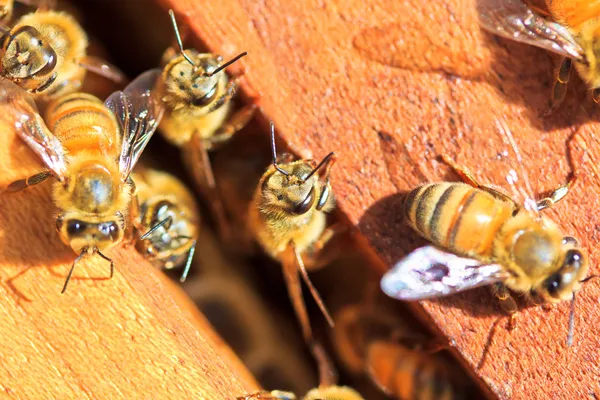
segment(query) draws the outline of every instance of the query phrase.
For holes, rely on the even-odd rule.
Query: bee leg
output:
[[[110,277],[111,279],[114,275],[114,264],[113,260],[106,256],[98,250],[96,250],[96,253],[102,258],[109,262],[110,262]]]
[[[204,192],[210,203],[211,210],[216,219],[216,222],[222,239],[227,241],[231,238],[232,232],[230,224],[217,189],[216,183],[208,151],[201,136],[197,132],[192,135],[190,152],[187,152],[188,164],[192,171],[193,178],[201,192]]]
[[[129,81],[126,76],[119,68],[112,64],[100,58],[88,55],[76,61],[80,66],[87,70],[103,77],[118,84],[125,84]]]
[[[455,162],[446,154],[442,154],[439,158],[453,170],[460,178],[463,182],[469,185],[482,190],[486,191],[494,196],[512,203],[514,202],[510,197],[503,193],[493,188],[480,184],[468,169],[460,165]]]
[[[188,252],[188,256],[186,262],[183,272],[180,278],[180,282],[183,283],[186,281],[192,262],[196,247],[197,241],[195,240],[194,239],[193,243]]]
[[[312,354],[315,359],[319,369],[320,385],[327,386],[334,384],[336,380],[336,373],[331,360],[320,341],[316,340],[313,335],[305,303],[303,298],[301,284],[298,275],[300,271],[312,294],[315,300],[328,320],[331,327],[333,322],[318,293],[310,281],[301,257],[294,244],[291,240],[286,249],[282,255],[282,265],[288,293],[297,317],[301,325],[303,336]]]
[[[323,250],[333,238],[346,232],[348,227],[340,223],[335,223],[325,229],[321,235],[311,248],[309,254],[307,254],[308,258],[304,263],[307,269],[311,271],[317,270],[323,267],[339,256],[341,249],[339,246],[334,246],[325,253]]]
[[[210,139],[211,143],[215,144],[228,141],[234,134],[246,126],[252,118],[256,110],[257,106],[254,102],[240,109],[233,114],[226,123],[216,130],[212,137]]]
[[[550,115],[557,110],[564,100],[566,92],[572,66],[572,60],[568,58],[564,58],[559,67],[556,75],[556,79],[553,86],[550,108],[542,115],[546,117]]]
[[[31,176],[27,178],[19,180],[13,182],[8,185],[4,192],[12,193],[20,191],[25,189],[31,186],[41,183],[53,175],[50,171],[44,171],[37,174]]]
[[[496,283],[491,286],[492,291],[497,298],[499,299],[501,308],[508,314],[509,314],[510,318],[508,325],[508,329],[511,330],[516,327],[516,319],[518,307],[514,299],[510,294],[507,287],[501,283]]]
[[[540,211],[550,207],[562,199],[566,196],[576,180],[576,176],[571,175],[567,183],[561,186],[552,192],[550,196],[542,199],[537,202],[537,207],[538,211]]]
[[[131,201],[129,209],[128,216],[129,223],[127,224],[127,228],[125,234],[126,235],[124,239],[127,245],[132,245],[136,239],[136,235],[134,231],[140,230],[141,224],[140,209],[141,209],[136,186],[131,177],[128,178],[128,183],[131,189]]]

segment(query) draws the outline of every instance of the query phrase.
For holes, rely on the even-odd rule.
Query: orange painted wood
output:
[[[79,263],[65,295],[59,294],[75,254],[62,244],[54,228],[56,211],[50,199],[50,182],[46,182],[16,194],[0,194],[0,352],[0,397],[14,399],[39,399],[44,398],[77,399],[149,398],[156,399],[230,399],[258,388],[255,380],[216,334],[181,289],[152,267],[131,247],[107,252],[116,262],[115,276],[109,280],[109,264],[95,257]],[[4,188],[10,181],[33,173],[41,167],[33,155],[9,129],[2,129],[3,144],[0,148],[0,188]]]
[[[590,250],[591,273],[598,273],[597,263],[600,256],[596,245],[600,229],[600,188],[595,168],[599,159],[597,111],[575,73],[564,104],[558,112],[546,119],[539,117],[547,109],[556,60],[547,52],[486,35],[479,28],[473,0],[420,1],[371,0],[333,1],[234,0],[230,1],[162,0],[163,4],[174,8],[182,25],[187,24],[209,49],[227,58],[246,50],[249,54],[231,72],[246,71],[240,84],[246,95],[257,96],[265,120],[273,120],[282,138],[300,155],[319,158],[334,150],[339,155],[331,177],[340,208],[379,257],[378,268],[383,271],[408,252],[425,243],[406,226],[400,213],[404,193],[425,181],[458,179],[435,158],[444,152],[473,171],[479,180],[509,189],[506,176],[514,168],[520,177],[518,187],[525,188],[523,174],[513,153],[496,129],[495,120],[503,120],[515,135],[535,196],[543,195],[565,182],[570,170],[569,155],[573,160],[579,179],[571,195],[546,213]],[[424,317],[451,341],[454,352],[492,394],[501,399],[580,399],[600,392],[598,381],[600,372],[598,283],[588,283],[580,293],[577,306],[575,342],[571,349],[565,347],[569,304],[563,303],[547,311],[539,307],[523,307],[516,329],[510,332],[496,300],[484,288],[437,301],[419,303]]]

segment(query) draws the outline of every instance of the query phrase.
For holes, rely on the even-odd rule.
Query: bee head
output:
[[[555,272],[544,280],[538,291],[548,302],[557,302],[571,299],[574,293],[578,291],[588,271],[588,258],[586,252],[579,248],[575,239],[568,237],[562,240],[563,247],[562,256],[559,260],[558,268]]]
[[[183,103],[190,106],[201,108],[206,107],[212,103],[217,97],[222,79],[227,79],[223,72],[213,73],[219,66],[219,60],[211,54],[201,54],[194,50],[186,50],[184,54],[174,59],[168,67],[168,72],[165,77],[165,84],[167,95],[176,100],[177,103]]]
[[[55,80],[56,74],[54,71],[57,61],[57,54],[43,35],[36,29],[30,26],[25,25],[7,33],[3,36],[1,65],[3,76],[11,80],[21,83],[27,89],[31,91],[39,91],[48,86]]]
[[[179,48],[180,55],[169,62],[166,68],[165,81],[167,100],[174,104],[185,104],[192,107],[201,108],[209,106],[217,99],[227,82],[227,77],[223,71],[227,67],[247,54],[242,53],[226,63],[221,65],[222,58],[206,53],[200,53],[195,50],[185,50],[182,42],[173,11],[169,10],[171,20]]]
[[[121,242],[124,236],[125,222],[123,215],[118,213],[111,217],[98,221],[83,214],[71,212],[65,212],[57,217],[56,224],[56,228],[63,243],[71,247],[75,252],[79,254],[87,248],[94,248],[102,251],[110,248]]]
[[[177,267],[186,261],[187,256],[197,236],[196,225],[184,211],[173,202],[165,199],[159,201],[143,203],[141,207],[141,217],[143,234],[138,242],[138,248],[156,262],[162,268],[169,269]]]
[[[298,216],[305,215],[311,211],[328,210],[333,204],[333,198],[329,181],[329,171],[335,160],[334,153],[330,153],[317,165],[311,160],[301,160],[279,163],[276,154],[273,123],[271,123],[271,139],[273,155],[273,164],[263,177],[261,186],[262,208]],[[322,175],[318,172],[322,170]]]

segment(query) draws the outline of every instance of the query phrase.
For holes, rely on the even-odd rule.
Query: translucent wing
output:
[[[122,134],[122,146],[119,161],[119,167],[122,180],[126,181],[142,152],[158,126],[164,111],[160,100],[154,95],[153,88],[161,70],[155,69],[143,73],[138,77],[122,91],[115,92],[105,101],[105,105],[116,115]]]
[[[536,14],[525,4],[520,0],[478,0],[478,9],[481,26],[489,32],[517,41],[536,46],[579,61],[584,61],[584,52],[564,26],[548,20]]]
[[[66,170],[65,156],[65,152],[60,140],[49,131],[40,115],[34,102],[31,98],[28,93],[18,86],[6,79],[0,80],[0,106],[2,109],[0,113],[0,117],[14,127],[17,134],[42,160],[45,165],[53,174],[58,180],[63,181]]]
[[[418,300],[448,295],[480,286],[502,281],[506,275],[501,266],[493,264],[483,265],[474,259],[464,258],[440,250],[432,246],[427,246],[415,250],[399,262],[389,271],[383,277],[380,283],[382,291],[391,297],[402,300]]]

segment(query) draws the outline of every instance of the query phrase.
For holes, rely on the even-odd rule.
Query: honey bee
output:
[[[580,75],[592,91],[594,102],[600,102],[600,71],[598,38],[600,10],[600,3],[596,1],[580,0],[575,1],[557,0],[545,0],[548,11],[526,5],[522,0],[479,0],[478,8],[481,26],[490,32],[516,41],[536,46],[551,51],[564,57],[558,70],[553,90],[551,110],[555,109],[564,99],[571,69],[573,64]]]
[[[303,400],[365,400],[358,392],[351,388],[346,386],[329,386],[311,389],[303,398]],[[296,400],[297,398],[294,393],[275,390],[277,391],[263,391],[251,394],[245,396],[237,397],[237,400]]]
[[[138,207],[136,220],[137,236],[136,246],[140,252],[156,266],[163,269],[170,269],[185,265],[180,281],[186,281],[196,247],[199,225],[199,216],[193,196],[181,181],[166,172],[144,168],[131,174],[136,187]]]
[[[195,179],[201,187],[208,187],[211,204],[221,232],[228,232],[228,223],[216,191],[214,176],[207,152],[227,141],[250,121],[256,108],[254,104],[246,106],[234,112],[231,100],[235,94],[237,78],[230,79],[224,70],[248,53],[242,53],[222,65],[221,57],[206,53],[200,53],[193,49],[184,49],[173,11],[169,10],[179,50],[179,55],[171,47],[163,57],[165,64],[157,84],[156,89],[165,106],[165,115],[161,123],[160,130],[166,140],[185,151],[185,156]]]
[[[404,300],[418,300],[447,295],[491,283],[503,307],[514,319],[517,306],[506,288],[529,295],[533,299],[553,303],[568,300],[572,301],[567,344],[572,342],[575,294],[579,290],[588,270],[588,257],[575,238],[563,235],[558,225],[538,213],[566,196],[574,180],[559,188],[548,197],[536,202],[531,197],[520,204],[507,195],[477,182],[472,174],[445,156],[444,161],[452,167],[465,183],[449,182],[425,184],[409,193],[404,204],[404,214],[410,226],[418,233],[434,244],[413,251],[385,274],[381,281],[381,289],[391,297]],[[514,151],[520,158],[514,139],[506,127],[498,124],[499,131],[506,136]]]
[[[460,397],[460,393],[453,388],[450,372],[446,364],[431,354],[408,347],[400,342],[407,332],[401,332],[400,321],[389,313],[384,312],[379,308],[356,305],[348,305],[338,312],[335,317],[336,327],[333,332],[333,343],[339,357],[352,373],[359,374],[367,372],[372,381],[387,395],[401,400],[442,399],[448,400]],[[426,338],[418,338],[422,341]]]
[[[28,91],[35,99],[45,102],[76,91],[81,85],[87,69],[119,83],[125,82],[125,77],[117,68],[98,58],[86,55],[88,40],[87,35],[77,21],[67,13],[49,10],[40,10],[23,16],[2,36],[2,45],[0,49],[0,75]]]
[[[284,155],[280,161],[276,154],[274,126],[271,122],[272,164],[262,176],[255,191],[248,213],[248,220],[250,231],[262,247],[271,257],[281,261],[289,295],[302,328],[303,334],[320,366],[322,383],[328,381],[329,362],[323,349],[313,338],[307,311],[302,297],[301,284],[297,274],[299,270],[315,300],[332,327],[333,321],[317,291],[310,281],[303,257],[317,254],[332,236],[334,231],[326,227],[326,213],[334,208],[334,200],[329,180],[330,170],[335,160],[334,153],[329,153],[318,165],[312,160],[292,160],[290,155]]]
[[[60,211],[56,221],[56,228],[61,240],[78,254],[67,276],[61,293],[65,292],[75,266],[84,256],[96,254],[110,262],[112,277],[115,265],[103,252],[122,242],[131,203],[132,189],[130,174],[161,119],[161,110],[151,92],[158,73],[155,69],[140,76],[122,91],[115,92],[103,103],[96,97],[83,93],[75,93],[59,98],[49,105],[46,114],[46,124],[39,114],[34,103],[27,93],[8,80],[0,80],[0,104],[2,108],[2,117],[14,126],[17,134],[42,160],[47,170],[28,178],[16,181],[8,186],[8,192],[18,191],[42,182],[51,176],[55,178],[52,195],[54,202]]]

